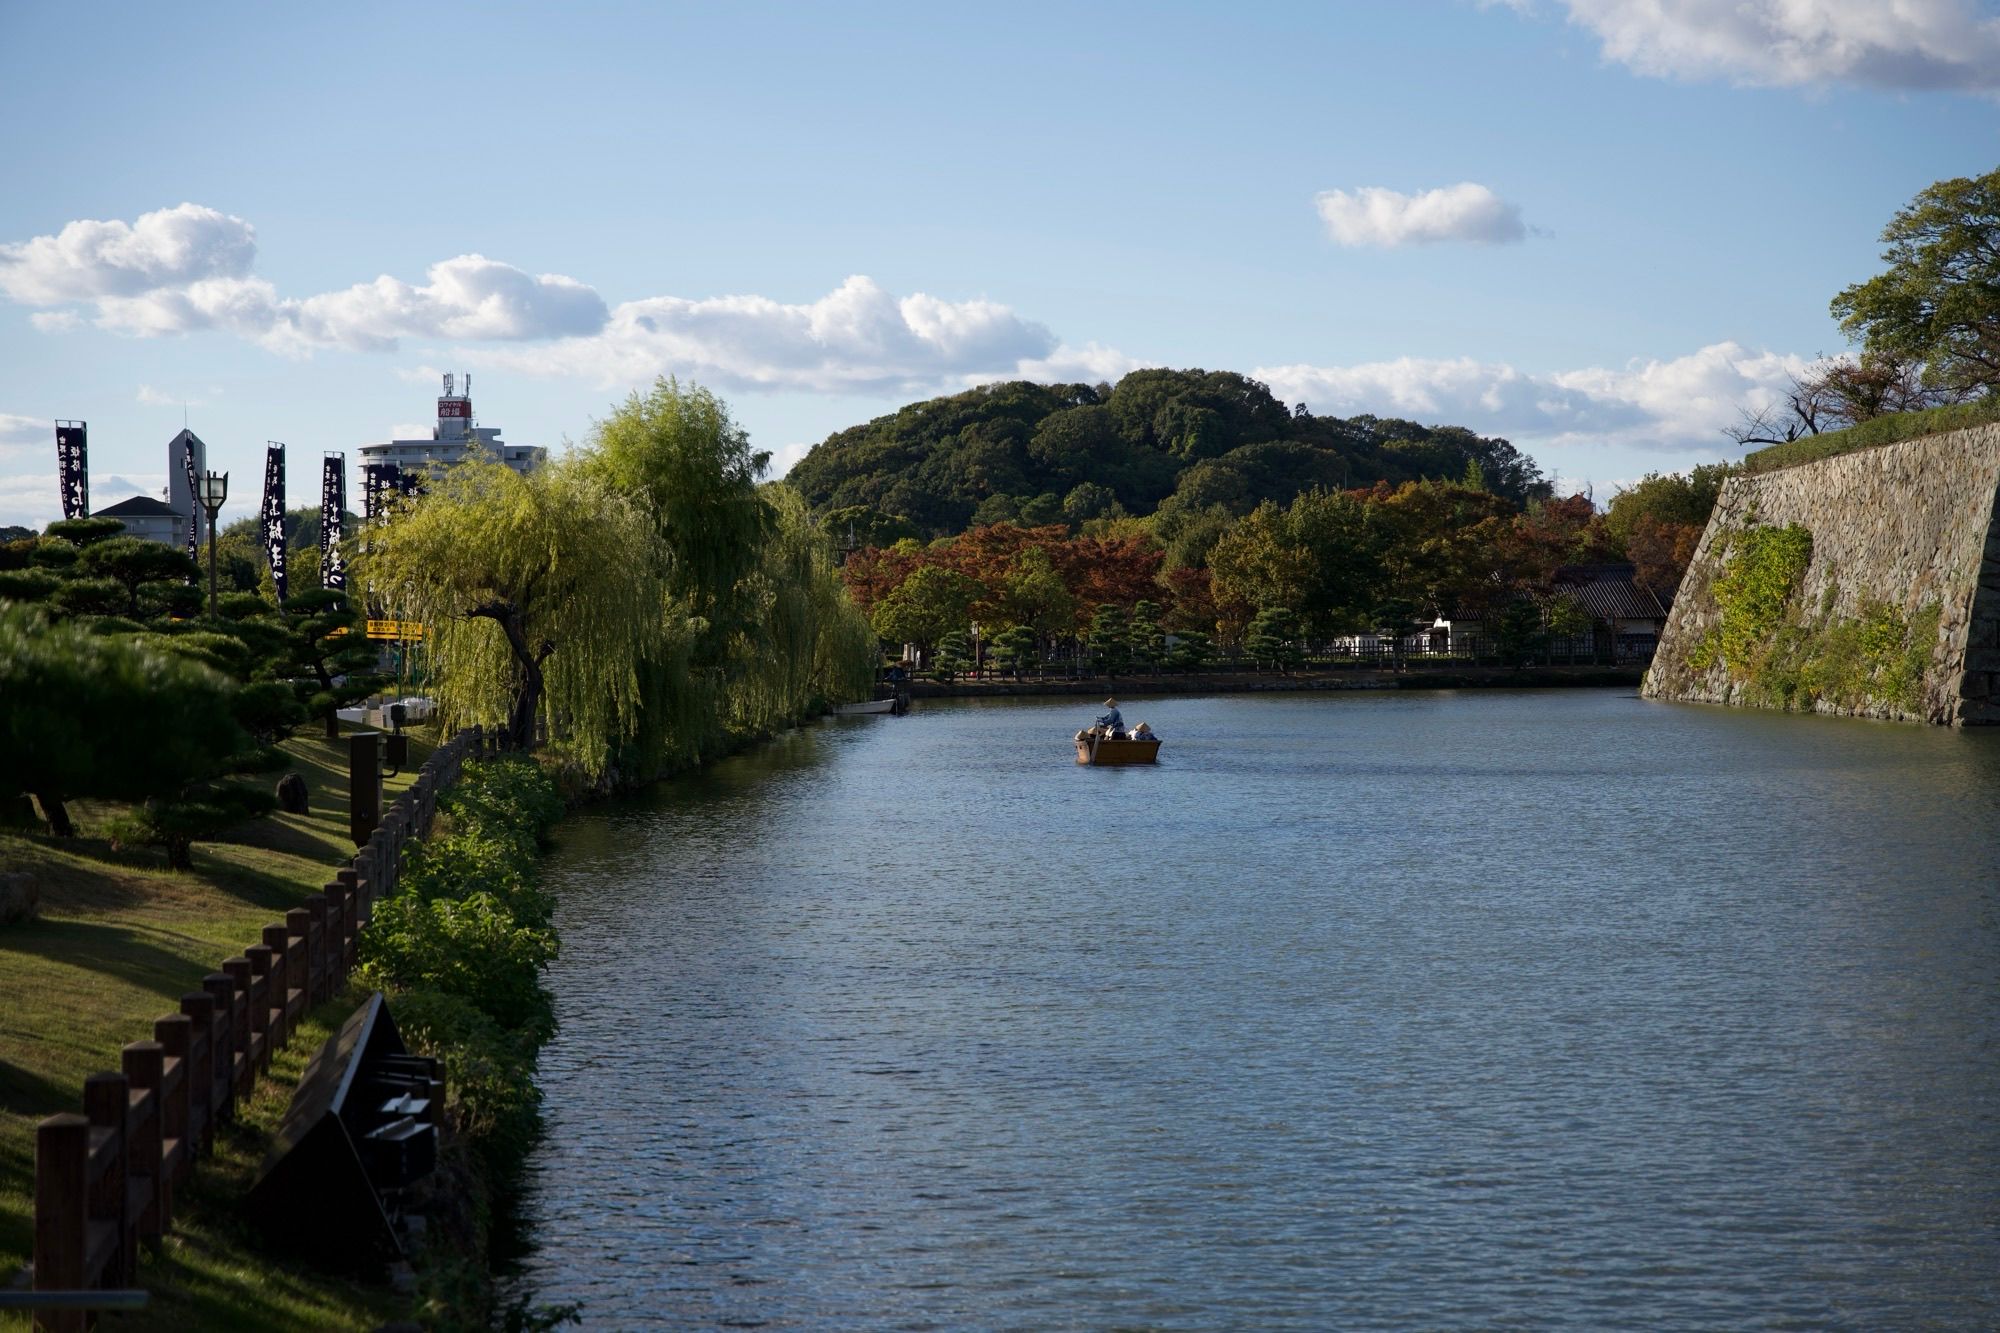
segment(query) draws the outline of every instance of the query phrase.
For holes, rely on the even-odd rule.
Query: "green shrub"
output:
[[[149,799],[135,809],[110,821],[109,834],[118,843],[158,846],[165,850],[170,869],[192,869],[191,848],[196,841],[212,841],[238,824],[270,814],[277,806],[272,794],[230,783],[217,783],[173,799]]]
[[[63,583],[59,577],[44,570],[25,568],[0,569],[0,599],[24,602],[42,602],[51,597]]]
[[[536,1047],[520,1035],[508,1032],[463,996],[432,989],[414,988],[396,991],[389,1000],[398,1031],[416,1052],[437,1056],[444,1064],[448,1103],[459,1130],[476,1149],[503,1168],[519,1163],[533,1146],[540,1129],[541,1094],[533,1080]]]
[[[454,828],[476,827],[494,836],[511,836],[526,832],[531,850],[539,845],[564,812],[563,801],[555,783],[534,760],[521,757],[503,757],[466,765],[458,783],[440,798],[439,808],[451,818]]]
[[[554,1032],[553,998],[540,982],[542,970],[558,951],[554,934],[546,929],[519,923],[495,895],[476,892],[462,899],[425,898],[403,893],[378,905],[363,939],[362,974],[370,985],[380,988],[430,988],[467,1000],[503,1028],[514,1030],[538,1045]]]
[[[425,900],[462,897],[475,893],[491,894],[521,923],[546,928],[553,915],[554,899],[537,886],[531,850],[525,857],[514,838],[492,836],[482,824],[454,831],[415,846],[408,855],[401,879],[402,890]]]
[[[65,615],[121,615],[127,610],[128,596],[122,585],[109,578],[75,578],[61,583],[48,598],[49,604]]]

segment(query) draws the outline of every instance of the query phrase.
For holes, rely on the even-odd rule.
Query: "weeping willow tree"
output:
[[[498,464],[471,461],[449,470],[420,501],[400,509],[393,521],[371,532],[357,572],[365,587],[394,616],[423,622],[437,699],[447,726],[501,723],[515,745],[529,744],[537,711],[545,698],[554,721],[551,737],[595,777],[604,773],[614,740],[635,730],[641,705],[640,662],[672,659],[682,618],[670,613],[667,583],[671,559],[649,514],[590,470],[565,460],[522,476]]]
[[[762,495],[774,518],[757,567],[739,585],[749,622],[732,639],[728,722],[736,732],[761,732],[793,721],[819,703],[864,698],[872,686],[879,649],[875,635],[836,577],[832,543],[797,493],[780,482],[764,488]]]
[[[698,762],[745,735],[759,734],[800,719],[821,702],[862,697],[872,681],[879,647],[834,574],[832,546],[799,499],[783,487],[757,487],[769,455],[754,451],[720,399],[706,390],[661,378],[644,395],[635,393],[593,428],[576,465],[644,510],[667,554],[668,617],[673,628],[639,665],[640,724],[624,748],[621,767],[645,774]]]
[[[725,404],[709,390],[661,377],[644,396],[635,391],[608,417],[595,422],[578,463],[607,485],[645,506],[672,556],[668,579],[670,591],[685,602],[690,612],[726,634],[731,631],[738,585],[758,567],[764,543],[772,531],[774,515],[758,494],[757,480],[769,461],[769,453],[752,450],[746,433],[734,423]]]

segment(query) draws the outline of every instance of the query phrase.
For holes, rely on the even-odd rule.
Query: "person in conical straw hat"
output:
[[[1096,725],[1114,733],[1122,731],[1125,726],[1115,698],[1107,698],[1104,702],[1107,711],[1096,720]]]

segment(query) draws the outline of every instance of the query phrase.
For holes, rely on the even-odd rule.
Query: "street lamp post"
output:
[[[227,493],[228,472],[205,471],[200,478],[199,499],[208,517],[208,564],[209,584],[208,611],[211,618],[217,614],[216,537],[216,523]]]

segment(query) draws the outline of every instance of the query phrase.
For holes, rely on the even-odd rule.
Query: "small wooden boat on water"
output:
[[[911,700],[906,672],[899,663],[879,671],[873,699],[835,705],[831,710],[833,716],[901,715],[908,712]]]
[[[892,698],[837,705],[833,707],[832,712],[835,716],[854,716],[884,714],[892,714],[900,711],[901,700]]]
[[[1161,742],[1158,738],[1140,739],[1113,737],[1096,728],[1089,728],[1076,734],[1077,764],[1092,766],[1117,766],[1155,763]]]

